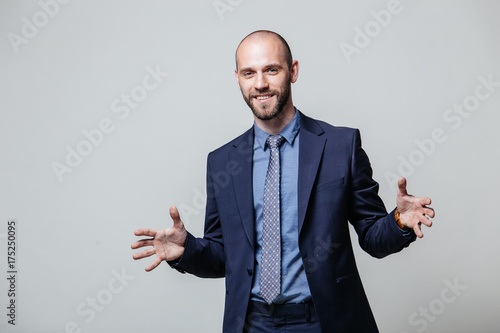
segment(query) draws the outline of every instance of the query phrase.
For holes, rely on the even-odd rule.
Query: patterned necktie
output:
[[[280,294],[281,266],[281,243],[280,220],[280,160],[279,147],[286,140],[280,135],[270,135],[265,142],[270,149],[270,158],[265,183],[263,205],[263,221],[262,242],[261,263],[260,286],[260,292],[265,301],[269,304]]]

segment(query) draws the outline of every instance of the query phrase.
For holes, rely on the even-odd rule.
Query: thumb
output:
[[[407,182],[405,178],[404,177],[400,177],[398,180],[398,196],[408,195],[406,188],[407,184]]]
[[[170,215],[174,223],[174,227],[181,228],[181,229],[184,228],[184,225],[181,219],[180,220],[180,215],[177,208],[175,206],[171,206],[169,210]]]

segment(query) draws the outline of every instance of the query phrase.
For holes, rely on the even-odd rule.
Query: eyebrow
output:
[[[277,63],[274,63],[266,65],[263,67],[266,68],[266,69],[271,67],[275,67],[279,69],[283,69],[283,66],[281,64]],[[251,71],[254,69],[251,67],[246,67],[239,69],[238,73],[239,73],[247,71]]]

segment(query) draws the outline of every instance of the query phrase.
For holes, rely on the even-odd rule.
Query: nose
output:
[[[262,72],[258,73],[257,73],[256,77],[255,88],[258,90],[264,90],[268,88],[268,84],[267,80],[265,76]]]

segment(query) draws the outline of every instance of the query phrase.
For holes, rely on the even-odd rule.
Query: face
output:
[[[295,81],[290,70],[287,65],[282,50],[282,44],[278,41],[271,38],[261,40],[246,40],[240,46],[237,53],[238,67],[235,72],[238,84],[244,99],[257,118],[263,120],[269,120],[278,116],[289,101],[291,102],[290,95],[291,83]],[[294,69],[294,65],[292,65],[292,72]]]

